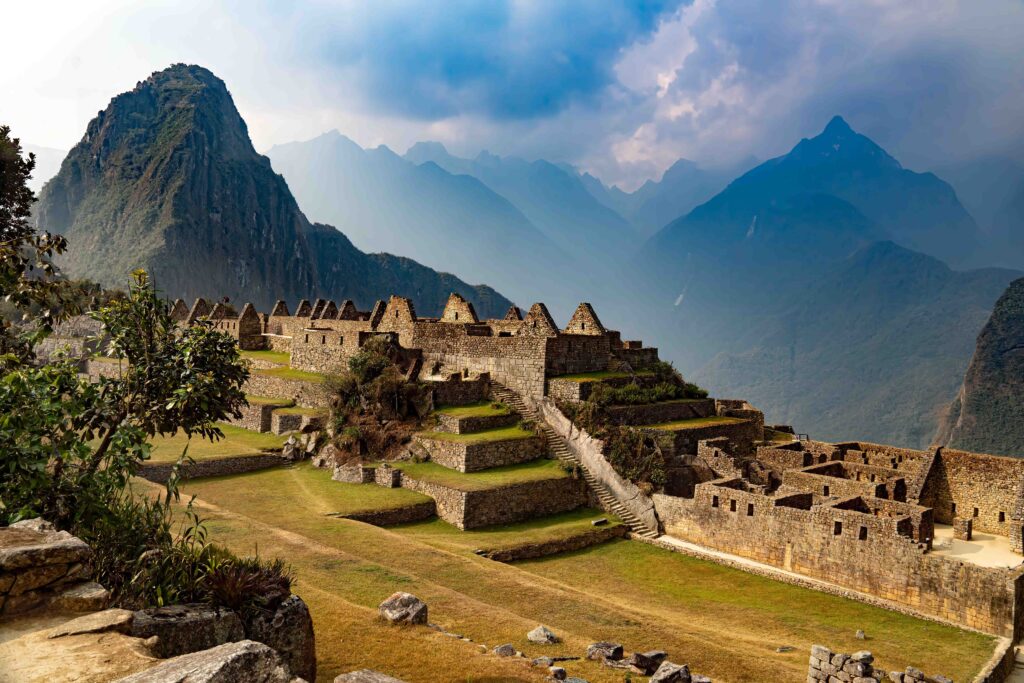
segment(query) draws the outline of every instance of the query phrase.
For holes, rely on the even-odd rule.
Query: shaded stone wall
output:
[[[574,535],[566,538],[527,544],[485,552],[484,556],[495,561],[506,562],[512,562],[558,554],[578,550],[625,537],[628,532],[628,527],[624,523],[603,527],[597,527],[591,531]]]
[[[434,404],[439,406],[444,405],[465,405],[487,400],[490,396],[489,378],[484,378],[438,381],[430,380],[429,385],[433,389]]]
[[[347,362],[359,349],[368,336],[372,334],[368,321],[336,320],[318,320],[307,327],[294,330],[292,336],[291,349],[291,366],[298,369],[319,372],[331,372],[344,368]]]
[[[411,523],[428,519],[436,515],[436,506],[434,501],[426,501],[424,502],[397,508],[369,511],[343,515],[342,518],[363,522],[377,526],[387,526]]]
[[[329,407],[329,395],[325,386],[320,383],[289,379],[252,373],[246,383],[244,389],[247,394],[272,398],[280,398],[293,400],[299,405],[313,407]]]
[[[763,438],[763,428],[749,419],[734,423],[716,424],[674,431],[656,430],[645,430],[652,436],[656,437],[667,457],[681,457],[697,454],[699,441],[720,438],[726,438],[733,446],[730,450],[739,454],[752,453],[754,448],[753,443]]]
[[[640,405],[628,405],[608,406],[604,409],[607,416],[612,424],[627,425],[635,425],[652,424],[697,418],[708,417],[715,415],[714,401],[710,398],[700,400],[682,400]]]
[[[266,404],[257,404],[253,403],[243,407],[240,410],[243,415],[239,418],[232,418],[225,420],[227,423],[249,430],[259,432],[268,432],[271,428],[271,420],[274,409],[281,406]]]
[[[658,494],[653,497],[658,514],[669,535],[901,604],[919,612],[986,632],[1009,637],[1014,633],[1018,582],[1021,571],[983,567],[928,554],[926,544],[914,542],[912,525],[896,517],[879,516],[822,505],[812,506],[810,499],[781,499],[709,484],[699,484],[692,500]]]
[[[258,455],[250,455],[215,458],[197,461],[182,470],[182,479],[222,476],[243,473],[289,464],[289,460],[281,455],[273,453]],[[140,469],[139,476],[156,483],[166,483],[172,473],[173,463],[144,463]]]
[[[516,414],[510,413],[505,415],[469,416],[461,417],[444,414],[436,414],[437,422],[435,431],[454,433],[458,434],[469,433],[515,425],[521,418]]]

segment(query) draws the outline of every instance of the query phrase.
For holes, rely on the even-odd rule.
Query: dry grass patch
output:
[[[190,439],[181,431],[169,436],[157,436],[152,439],[151,462],[175,462],[188,445],[188,455],[196,461],[210,458],[258,454],[265,451],[279,450],[287,439],[287,435],[281,436],[270,433],[260,433],[223,423],[217,423],[225,437],[217,441],[211,441],[196,435]]]
[[[464,417],[483,417],[507,415],[511,413],[510,409],[502,404],[489,401],[483,401],[472,404],[457,406],[443,406],[434,410],[435,414],[441,414],[459,418]]]
[[[654,424],[645,427],[669,431],[676,431],[717,425],[734,424],[745,421],[740,418],[716,416],[710,417],[694,418]]]
[[[475,491],[491,489],[534,481],[562,478],[568,475],[558,461],[541,458],[527,463],[494,468],[472,473],[463,473],[432,462],[415,463],[411,462],[396,462],[390,463],[411,478],[429,482],[463,491]]]
[[[466,433],[438,432],[429,431],[419,432],[419,436],[428,439],[462,443],[478,443],[502,441],[525,439],[537,436],[533,431],[525,429],[518,425],[509,426]]]

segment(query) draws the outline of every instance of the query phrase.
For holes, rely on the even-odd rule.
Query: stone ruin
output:
[[[893,671],[887,672],[876,670],[873,666],[874,658],[869,651],[861,651],[851,654],[835,653],[826,647],[819,645],[813,645],[811,651],[808,668],[807,683],[875,683],[886,681],[893,683],[953,683],[952,679],[940,675],[928,676],[915,667],[908,667],[903,671]]]

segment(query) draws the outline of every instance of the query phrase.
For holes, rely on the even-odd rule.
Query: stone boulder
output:
[[[53,525],[41,519],[30,519],[0,529],[0,612],[7,615],[25,612],[48,604],[58,595],[70,587],[83,582],[91,575],[91,549],[81,540],[64,531],[55,531]],[[104,591],[98,599],[86,602],[88,608],[103,608],[108,596]],[[70,602],[59,607],[65,609],[79,609],[80,605]]]
[[[282,456],[288,460],[294,462],[302,459],[302,453],[297,440],[294,436],[289,436],[282,448]]]
[[[586,658],[592,660],[606,659],[612,661],[617,661],[623,659],[623,648],[622,644],[605,641],[601,641],[592,644],[587,648]]]
[[[687,665],[677,665],[668,661],[663,661],[654,673],[650,680],[650,683],[692,683],[692,679]]]
[[[132,623],[134,619],[134,613],[128,610],[120,609],[108,609],[79,617],[71,620],[51,630],[47,637],[49,639],[92,633],[103,633],[112,631],[126,634],[130,633]]]
[[[337,676],[332,683],[406,683],[404,681],[370,669],[363,669]]]
[[[549,669],[549,674],[551,678],[558,681],[562,681],[567,678],[567,674],[566,670],[562,667],[558,666],[550,666]]]
[[[654,650],[641,653],[637,652],[632,654],[628,659],[627,664],[638,673],[649,676],[653,674],[667,657],[667,653],[659,650]]]
[[[492,653],[500,657],[510,657],[515,656],[517,651],[511,643],[507,643],[494,647]]]
[[[299,596],[292,595],[281,603],[273,613],[261,612],[246,620],[244,626],[245,636],[251,640],[263,643],[271,647],[280,654],[283,660],[293,674],[309,681],[316,681],[316,662],[315,641],[313,623],[307,606]]]
[[[527,639],[531,642],[541,644],[554,644],[560,642],[560,640],[551,630],[541,624],[527,634]]]
[[[396,592],[379,605],[380,615],[386,620],[392,623],[426,624],[428,620],[428,606],[414,595],[403,592]]]
[[[215,608],[202,604],[185,604],[139,610],[135,612],[131,633],[133,637],[147,639],[156,636],[158,640],[150,647],[154,655],[161,658],[168,658],[211,648],[227,643],[244,640],[246,636],[241,620],[233,611]]]
[[[311,459],[311,463],[314,467],[321,468],[329,468],[333,469],[335,466],[336,458],[341,455],[341,451],[332,443],[326,443]]]
[[[300,680],[293,676],[276,652],[267,645],[248,640],[241,640],[168,659],[149,669],[121,679],[117,683],[240,683],[296,683]]]

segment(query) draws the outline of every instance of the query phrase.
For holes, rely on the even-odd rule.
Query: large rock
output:
[[[47,637],[48,639],[91,633],[103,633],[112,631],[129,634],[135,614],[129,610],[119,609],[110,609],[82,616],[66,622],[50,631]]]
[[[245,632],[240,618],[233,611],[215,608],[201,604],[186,604],[140,610],[136,612],[131,632],[132,636],[145,639],[157,636],[158,640],[151,649],[155,656],[162,658],[172,657],[246,639]]]
[[[368,669],[363,669],[340,675],[334,679],[334,683],[405,683],[405,681]]]
[[[65,588],[56,593],[49,602],[56,609],[78,612],[86,612],[105,609],[109,603],[111,596],[110,592],[97,582],[83,582]]]
[[[245,623],[245,633],[248,638],[268,645],[280,654],[292,673],[309,681],[316,681],[316,660],[314,630],[308,607],[297,595],[292,595],[281,603],[273,613],[260,612]]]
[[[91,550],[85,542],[64,531],[38,531],[32,528],[11,527],[0,528],[0,572],[8,572],[53,565],[71,565],[88,562],[91,556]]]
[[[612,661],[617,661],[623,659],[623,645],[607,641],[601,641],[592,644],[587,648],[586,659],[596,660],[605,659]]]
[[[241,640],[168,659],[149,669],[121,679],[116,683],[296,683],[296,679],[276,652],[266,645],[248,640]]]
[[[511,643],[507,643],[505,644],[499,645],[493,648],[492,652],[499,657],[511,657],[515,656],[517,651]]]
[[[658,669],[667,656],[667,652],[657,650],[640,653],[638,652],[632,654],[628,660],[628,664],[639,673],[650,676]]]
[[[426,624],[428,619],[428,609],[426,604],[413,595],[405,592],[396,592],[379,605],[379,611],[382,617],[392,623]]]
[[[687,665],[677,665],[668,661],[663,661],[650,679],[650,683],[692,683],[692,679]]]
[[[560,642],[560,640],[551,630],[541,624],[527,634],[527,639],[531,642],[541,644],[554,644]]]

